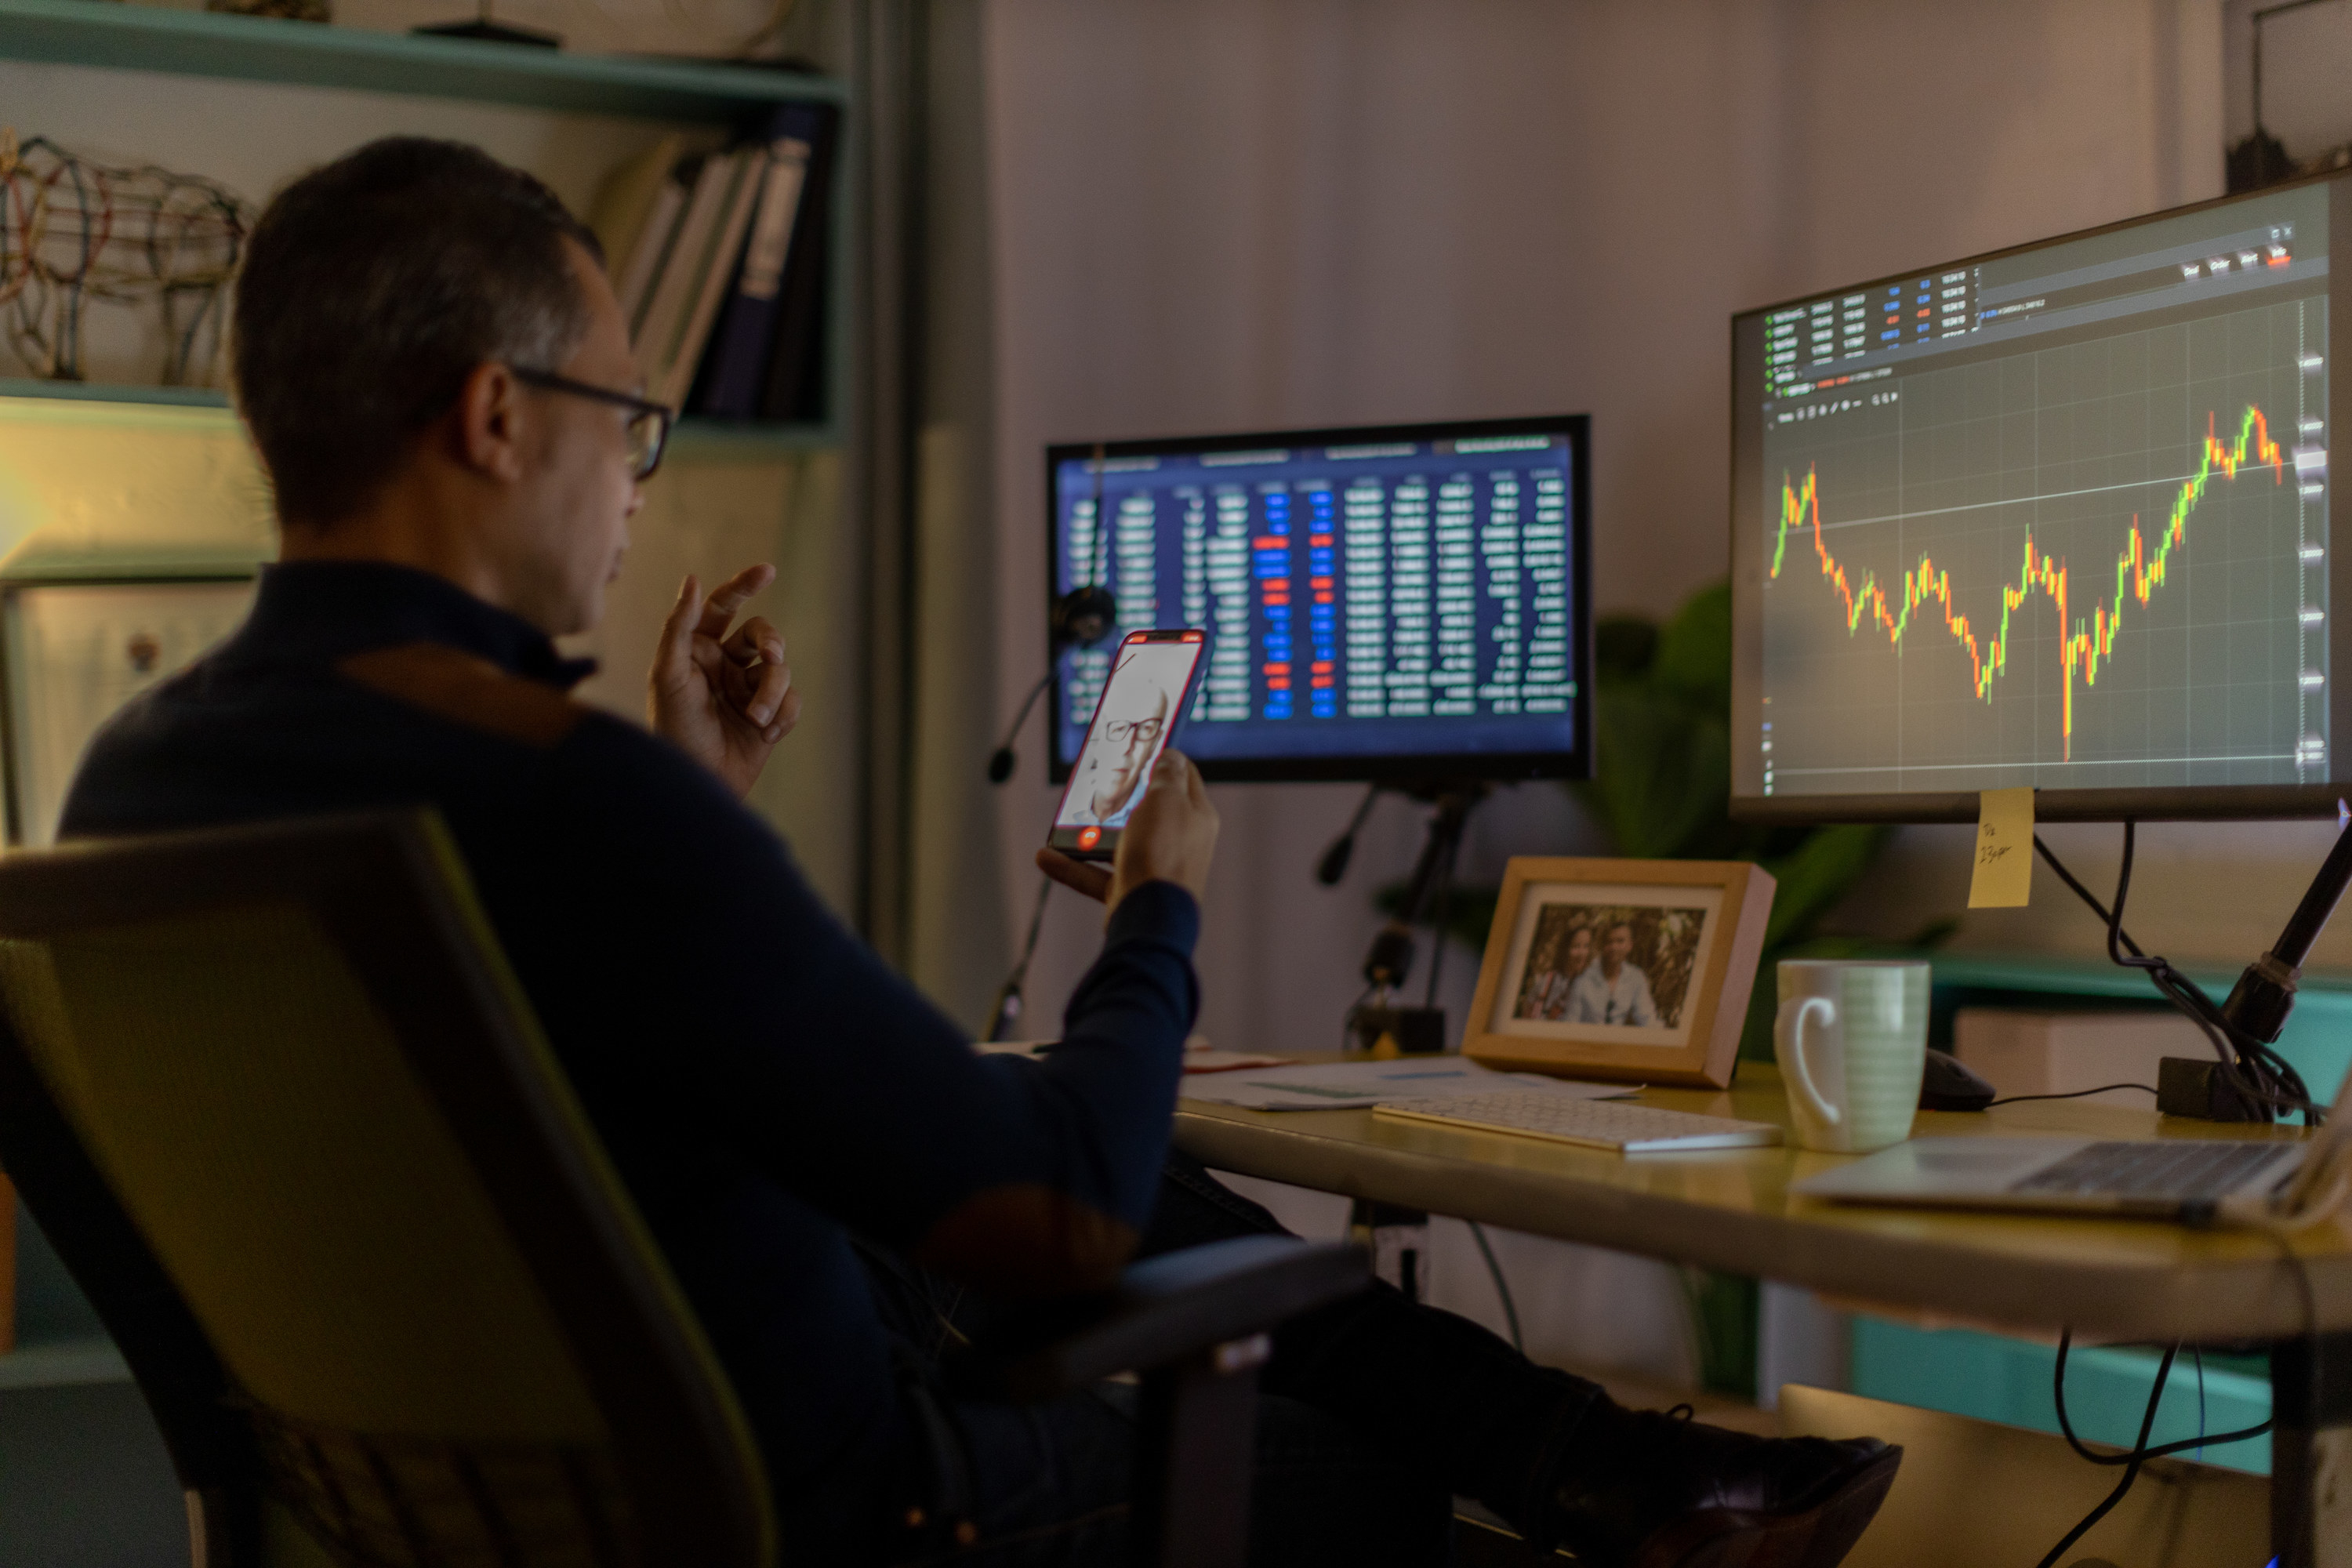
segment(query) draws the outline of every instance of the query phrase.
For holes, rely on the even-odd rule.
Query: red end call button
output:
[[[1101,837],[1101,830],[1098,826],[1089,826],[1080,829],[1076,840],[1077,847],[1082,850],[1089,850],[1096,847]]]

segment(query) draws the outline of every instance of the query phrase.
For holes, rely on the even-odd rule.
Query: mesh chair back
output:
[[[765,1563],[773,1555],[763,1473],[722,1374],[565,1084],[434,816],[399,813],[80,846],[0,860],[0,996],[16,1041],[213,1345],[253,1428],[265,1489],[343,1557],[397,1567]]]

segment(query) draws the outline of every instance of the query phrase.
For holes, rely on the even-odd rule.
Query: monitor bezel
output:
[[[1757,476],[1742,472],[1742,324],[1826,295],[1865,291],[1927,273],[1969,267],[2268,196],[2291,189],[2335,184],[2329,203],[2329,365],[2352,362],[2352,309],[2334,309],[2341,292],[2352,305],[2352,284],[2339,289],[2335,255],[2338,235],[2352,237],[2352,170],[2334,170],[1928,266],[1804,293],[1735,312],[1729,323],[1727,552],[1734,599],[1733,703],[1735,715],[1757,702],[1759,673],[1743,659],[1740,496]],[[2292,784],[2160,785],[2105,789],[2035,788],[2036,820],[2088,822],[2288,819],[2335,816],[2352,792],[2344,743],[2352,738],[2352,681],[2330,668],[2331,779],[2322,783]],[[1979,791],[1777,795],[1742,794],[1736,766],[1728,805],[1732,820],[1762,826],[1969,823],[1978,820],[1982,805]],[[2352,605],[2352,550],[2337,548],[2331,532],[2327,577],[2331,622],[2338,605]],[[2333,453],[2339,424],[2332,382],[2324,446]]]
[[[1359,782],[1403,787],[1452,781],[1482,782],[1591,777],[1594,747],[1592,700],[1593,625],[1591,608],[1590,414],[1570,414],[1489,419],[1227,433],[1210,436],[1052,443],[1045,448],[1045,587],[1048,605],[1058,596],[1056,472],[1061,463],[1104,458],[1251,449],[1269,446],[1344,445],[1538,434],[1561,437],[1570,448],[1570,525],[1569,531],[1570,638],[1577,652],[1576,691],[1569,710],[1578,744],[1570,750],[1509,753],[1405,753],[1200,761],[1201,774],[1210,782]],[[1057,716],[1063,708],[1062,665],[1048,628],[1046,637],[1051,706],[1046,716],[1050,782],[1065,784],[1075,760],[1062,756]]]

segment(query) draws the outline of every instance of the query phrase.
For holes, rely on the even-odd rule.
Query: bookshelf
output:
[[[833,77],[725,63],[583,54],[467,40],[373,32],[327,25],[89,0],[0,0],[0,61],[59,65],[453,100],[550,111],[633,118],[684,127],[733,127],[756,121],[777,104],[797,100],[847,104],[848,87]],[[846,395],[848,178],[834,179],[824,321],[827,418],[817,422],[779,423],[684,419],[675,436],[678,454],[697,458],[751,459],[839,445]],[[227,399],[217,390],[0,378],[0,395],[226,408]],[[834,154],[844,164],[856,150],[845,143]]]
[[[671,437],[670,452],[698,458],[751,460],[835,445],[838,438],[834,424],[746,422],[688,416],[678,421]],[[37,380],[0,377],[0,398],[37,398],[74,402],[220,410],[225,414],[231,407],[227,395],[219,389]]]
[[[456,39],[378,33],[328,25],[85,0],[0,0],[0,58],[476,100],[558,110],[616,114],[701,123],[731,123],[776,102],[793,100],[847,101],[845,86],[829,78],[725,64],[588,55]]]

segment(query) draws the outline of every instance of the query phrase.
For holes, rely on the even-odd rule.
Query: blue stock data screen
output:
[[[1052,447],[1048,453],[1055,594],[1099,584],[1118,600],[1118,634],[1150,627],[1195,626],[1209,634],[1208,666],[1178,743],[1214,778],[1503,777],[1583,773],[1590,756],[1585,419],[1567,418]],[[1066,651],[1055,668],[1055,769],[1060,778],[1080,748],[1118,640]]]

